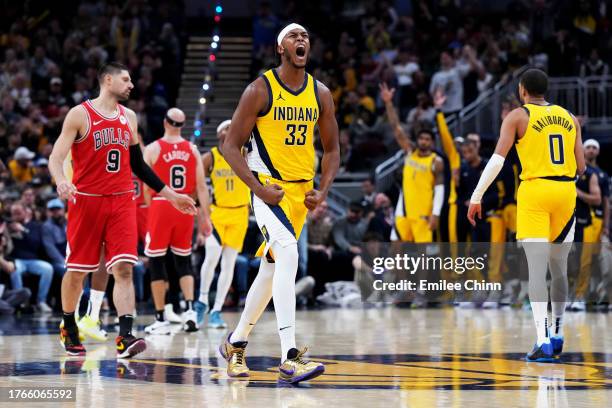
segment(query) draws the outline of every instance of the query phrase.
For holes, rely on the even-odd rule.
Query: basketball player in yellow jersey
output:
[[[440,214],[444,203],[444,161],[433,151],[435,139],[433,132],[427,129],[421,129],[417,135],[417,149],[413,150],[412,142],[401,127],[393,103],[394,89],[390,89],[383,82],[380,86],[381,97],[385,104],[387,115],[397,141],[406,154],[404,162],[402,182],[402,188],[396,209],[395,227],[392,233],[391,239],[419,243],[428,243],[433,241],[433,231],[437,228]]]
[[[251,83],[244,92],[232,119],[231,126],[223,147],[224,157],[235,172],[251,190],[252,206],[258,225],[266,240],[259,272],[248,293],[244,310],[238,325],[219,349],[228,362],[228,375],[233,376],[249,376],[245,360],[245,350],[249,333],[272,297],[274,301],[282,352],[279,370],[280,380],[293,383],[316,377],[324,371],[323,364],[305,361],[302,357],[307,349],[300,351],[296,348],[295,333],[295,280],[298,264],[297,240],[304,225],[307,210],[313,210],[325,199],[339,166],[338,128],[332,96],[328,88],[304,71],[310,49],[308,32],[299,24],[289,24],[277,36],[277,51],[281,59],[280,66],[268,71]],[[319,190],[312,189],[315,172],[314,128],[318,125],[324,151]],[[241,149],[250,137],[247,162],[241,154]]]
[[[195,306],[197,314],[198,325],[202,327],[209,302],[208,297],[216,266],[221,258],[221,270],[218,280],[215,301],[209,317],[208,328],[223,328],[227,327],[220,313],[232,281],[237,254],[241,252],[248,225],[250,193],[247,186],[236,175],[225,159],[223,153],[223,144],[231,124],[231,120],[225,120],[217,128],[218,145],[202,156],[206,173],[211,179],[213,190],[213,198],[211,208],[211,219],[213,226],[213,234],[205,240],[206,256],[201,268],[201,276],[199,300]]]
[[[518,88],[523,106],[513,110],[502,122],[500,136],[494,153],[484,170],[478,184],[473,193],[468,211],[468,218],[474,226],[474,216],[482,217],[480,201],[485,191],[501,170],[506,156],[516,139],[516,148],[522,166],[521,179],[517,199],[517,239],[522,241],[527,259],[529,272],[529,296],[536,327],[537,341],[533,349],[526,357],[526,361],[551,361],[560,355],[563,345],[563,314],[567,297],[567,258],[573,239],[575,222],[574,215],[576,197],[575,176],[586,171],[579,123],[574,116],[562,107],[548,103],[544,99],[548,86],[548,76],[540,69],[529,69],[521,76]],[[549,294],[546,282],[547,266],[551,272],[552,336],[549,332],[548,305]]]

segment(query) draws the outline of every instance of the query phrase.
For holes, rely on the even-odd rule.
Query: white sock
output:
[[[230,339],[231,343],[242,341],[246,341],[251,331],[265,309],[272,297],[273,278],[275,270],[275,264],[267,262],[266,257],[262,257],[258,273],[247,294],[244,309],[241,315],[240,320]]]
[[[555,316],[553,315],[552,327],[551,332],[551,337],[563,337],[563,317],[561,316]]]
[[[549,342],[548,319],[548,302],[530,302],[533,314],[535,324],[536,328],[537,338],[537,344],[540,345]]]
[[[535,323],[537,336],[537,344],[540,345],[549,341],[548,322],[548,289],[546,279],[548,263],[550,252],[550,243],[537,240],[523,240],[523,246],[527,260],[529,272],[529,297]]]
[[[273,284],[273,298],[282,351],[281,362],[287,358],[287,352],[292,348],[296,348],[295,331],[296,300],[295,293],[295,281],[298,265],[298,259],[297,242],[284,247],[278,243],[274,243],[272,247],[276,263]]]
[[[90,289],[90,293],[88,305],[88,314],[96,323],[99,319],[99,315],[100,309],[106,292]]]
[[[228,247],[224,247],[222,251],[220,275],[217,282],[217,288],[214,306],[212,310],[220,312],[232,282],[235,264],[238,253],[235,249]]]
[[[199,301],[205,304],[209,304],[208,295],[209,289],[213,279],[215,270],[222,252],[222,247],[215,237],[212,235],[206,239],[205,246],[206,254],[205,259],[201,267],[200,276],[200,290]]]
[[[563,337],[563,319],[568,293],[568,280],[567,276],[568,258],[572,243],[552,244],[551,249],[549,266],[551,274],[551,292],[552,325],[551,336],[559,337]]]

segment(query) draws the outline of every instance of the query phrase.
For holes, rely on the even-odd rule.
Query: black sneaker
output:
[[[131,335],[123,337],[121,336],[117,336],[115,341],[116,343],[117,354],[117,358],[130,358],[146,350],[146,344],[145,340],[141,338],[137,338]]]
[[[553,349],[551,343],[544,343],[540,346],[536,345],[535,344],[533,350],[526,355],[526,361],[533,362],[554,362]]]
[[[67,355],[72,356],[84,356],[86,353],[84,346],[80,343],[78,331],[71,333],[63,327],[60,330],[60,340],[65,349]]]

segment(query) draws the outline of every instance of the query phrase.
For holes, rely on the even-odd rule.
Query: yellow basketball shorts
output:
[[[519,185],[517,200],[517,239],[538,238],[547,239],[551,242],[573,242],[574,224],[574,216],[576,200],[576,189],[573,181],[559,181],[537,178],[523,181]]]
[[[395,217],[395,224],[396,234],[400,241],[406,242],[423,243],[429,243],[433,241],[433,232],[429,227],[428,217],[423,216],[418,218],[404,217]]]
[[[212,205],[210,218],[213,226],[213,235],[222,246],[227,246],[241,252],[244,240],[248,227],[249,209],[248,205],[233,208],[223,207]]]
[[[277,242],[284,247],[297,242],[303,228],[308,211],[304,203],[306,193],[313,188],[313,181],[295,182],[290,182],[282,181],[266,175],[259,174],[258,177],[261,183],[265,185],[270,184],[278,184],[283,190],[285,194],[279,204],[273,206],[266,203],[252,193],[252,206],[258,226],[264,236],[265,240],[257,251],[256,256],[261,256],[265,254],[273,243]]]

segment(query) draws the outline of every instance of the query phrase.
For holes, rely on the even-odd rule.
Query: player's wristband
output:
[[[440,185],[435,185],[434,190],[433,206],[432,211],[432,215],[437,216],[439,216],[441,212],[444,202],[444,185],[442,184],[438,184]]]
[[[470,202],[476,204],[480,203],[484,194],[488,188],[498,175],[502,168],[505,160],[505,158],[497,154],[493,154],[489,160],[482,173],[478,183],[471,197]]]
[[[165,187],[165,185],[149,166],[145,163],[140,146],[136,144],[137,145],[130,145],[129,152],[130,150],[130,166],[133,173],[148,186],[158,193]]]

